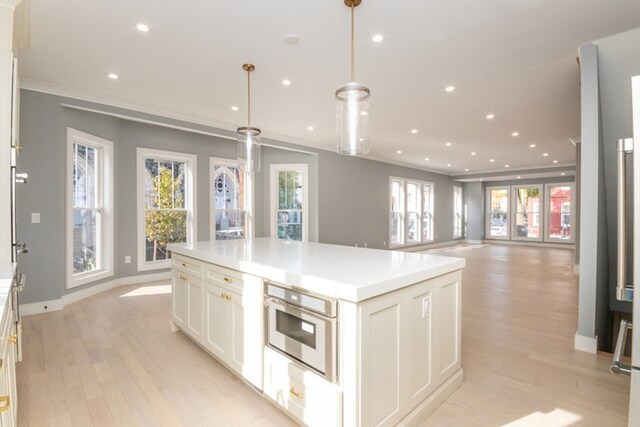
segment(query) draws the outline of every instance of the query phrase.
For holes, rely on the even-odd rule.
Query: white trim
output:
[[[574,340],[574,346],[575,350],[577,350],[594,354],[598,353],[597,352],[597,342],[598,338],[597,336],[593,337],[589,337],[580,335],[576,332]]]
[[[560,241],[554,242],[540,242],[534,241],[512,240],[485,239],[480,242],[487,244],[504,245],[524,246],[541,247],[563,249],[567,249],[574,250],[576,245],[569,243],[564,243]]]
[[[270,236],[277,239],[276,216],[278,191],[277,174],[282,171],[302,172],[302,242],[308,242],[308,225],[309,221],[308,210],[309,201],[308,182],[308,166],[305,162],[300,164],[270,164]]]
[[[168,268],[171,266],[171,259],[153,262],[145,262],[145,222],[144,215],[145,209],[144,200],[145,190],[144,159],[149,158],[160,159],[174,161],[182,161],[186,163],[185,178],[185,206],[187,210],[187,242],[193,242],[197,240],[196,236],[197,230],[197,156],[193,154],[152,149],[137,146],[136,155],[136,204],[137,236],[136,240],[137,250],[137,263],[138,271],[147,271]]]
[[[38,302],[20,305],[20,310],[21,316],[25,316],[63,310],[65,306],[120,286],[149,283],[171,279],[171,272],[164,272],[160,273],[142,275],[129,276],[116,279],[64,295],[59,299]]]
[[[461,244],[484,244],[485,242],[474,240],[466,240],[456,239],[443,242],[431,243],[416,245],[408,247],[402,248],[402,252],[420,252],[428,250],[440,248],[450,246],[457,246]]]
[[[388,246],[390,249],[403,247],[406,243],[405,238],[405,179],[397,177],[391,176],[389,178],[388,195],[389,199],[388,214]],[[393,213],[392,209],[393,203],[392,204],[393,185],[394,181],[400,184],[400,199],[398,202],[398,212],[400,215],[398,235],[401,241],[397,243],[392,243],[391,226],[391,222]]]
[[[423,191],[422,182],[418,180],[406,179],[405,182],[405,215],[406,221],[404,241],[406,245],[414,245],[422,243],[422,220],[424,208],[422,199]],[[407,187],[411,184],[416,187],[417,205],[417,211],[409,213],[407,201],[409,192]],[[409,240],[409,229],[408,225],[410,213],[414,213],[417,215],[416,222],[416,240]]]
[[[114,216],[114,177],[113,142],[78,130],[67,126],[66,180],[66,271],[67,279],[66,284],[67,289],[90,283],[114,276],[114,250],[113,246]],[[96,190],[99,199],[98,208],[100,213],[99,232],[97,237],[98,269],[94,271],[77,274],[73,274],[73,179],[72,175],[73,159],[73,147],[75,143],[84,145],[96,149],[97,155],[96,164],[98,171]]]
[[[452,239],[460,239],[463,237],[464,217],[463,219],[464,205],[464,195],[462,186],[455,185],[451,188],[453,188],[453,222]],[[460,201],[459,224],[459,233],[457,234],[455,233],[456,227],[456,222],[458,222],[458,218],[456,215],[456,194],[458,191],[460,194]]]
[[[424,191],[426,187],[430,187],[430,199],[429,201],[430,209],[428,212],[430,215],[430,226],[431,234],[428,238],[424,238],[424,226],[422,232],[422,243],[427,244],[435,241],[435,183],[428,181],[422,181],[422,204],[421,208],[422,210],[421,217],[423,227],[424,219],[424,215],[426,211],[425,206],[426,201],[424,195]]]
[[[512,240],[521,241],[542,242],[545,231],[545,220],[544,207],[545,203],[544,198],[544,185],[540,183],[541,184],[517,185],[513,185],[511,188],[511,210],[513,217],[511,223],[511,232]],[[525,188],[523,189],[533,188],[537,188],[539,192],[538,199],[540,200],[538,213],[539,217],[539,238],[519,237],[517,234],[517,221],[518,203],[517,190]]]

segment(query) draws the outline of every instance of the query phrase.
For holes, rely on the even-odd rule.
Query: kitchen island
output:
[[[292,417],[308,425],[406,425],[422,420],[453,392],[463,381],[460,359],[460,334],[461,270],[464,266],[464,259],[411,253],[261,238],[257,239],[172,244],[173,324]],[[284,345],[277,346],[271,335],[277,335],[296,324],[299,328]],[[310,302],[310,317],[288,315],[283,307],[292,307],[289,312],[296,314],[298,300]],[[321,323],[318,304],[335,304],[334,313]],[[269,287],[269,296],[264,298],[265,286]]]

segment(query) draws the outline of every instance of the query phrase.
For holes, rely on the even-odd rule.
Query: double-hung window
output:
[[[113,142],[71,128],[67,128],[67,289],[112,276],[113,271]]]
[[[190,154],[138,148],[137,153],[137,205],[138,227],[138,270],[149,270],[170,267],[170,254],[167,248],[168,243],[191,242],[195,240],[196,184],[196,156]]]
[[[271,200],[271,225],[270,230],[271,236],[279,239],[304,241],[308,241],[308,164],[272,164],[270,168],[271,174],[270,186]]]
[[[211,240],[219,240],[242,239],[247,237],[249,225],[246,199],[249,185],[247,181],[250,176],[242,172],[236,160],[210,158],[210,206],[211,218],[210,222]]]
[[[462,238],[463,220],[463,198],[462,187],[454,186],[453,189],[453,238]]]
[[[391,177],[389,191],[390,195],[389,214],[389,237],[390,247],[417,244],[433,241],[434,237],[434,184],[429,182],[422,182],[401,178]]]

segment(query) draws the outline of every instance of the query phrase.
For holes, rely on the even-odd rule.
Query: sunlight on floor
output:
[[[170,284],[166,285],[144,286],[131,291],[120,296],[121,297],[143,296],[150,295],[169,294],[172,292],[171,285]]]
[[[528,415],[510,423],[504,425],[501,427],[515,427],[538,426],[568,427],[582,420],[581,416],[559,408],[557,408],[548,413],[536,412]]]

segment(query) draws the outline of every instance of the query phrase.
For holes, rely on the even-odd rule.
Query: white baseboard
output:
[[[455,239],[457,240],[452,240],[443,242],[424,244],[413,246],[395,247],[389,248],[392,250],[396,250],[410,252],[419,252],[427,250],[432,249],[470,243],[474,244],[476,243],[482,243],[479,241],[474,241],[459,239]]]
[[[563,249],[574,250],[576,246],[572,243],[567,243],[557,242],[559,243],[549,242],[526,241],[524,240],[521,241],[517,240],[489,239],[485,239],[481,242],[486,244],[503,245],[509,245],[524,246],[541,247]]]
[[[160,273],[148,274],[124,277],[101,283],[100,284],[63,295],[60,299],[45,301],[20,305],[20,312],[21,316],[26,316],[61,310],[67,305],[71,304],[92,296],[120,286],[156,282],[162,280],[167,280],[171,278],[171,272],[164,272]]]
[[[593,337],[589,337],[580,335],[576,333],[574,341],[574,348],[577,350],[594,354],[598,353],[597,352],[597,336]]]

